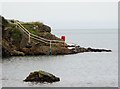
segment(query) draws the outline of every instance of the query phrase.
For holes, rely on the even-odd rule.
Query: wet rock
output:
[[[44,71],[39,70],[41,71],[39,71],[31,72],[28,77],[23,81],[28,82],[42,82],[40,83],[47,82],[49,83],[56,82],[60,81],[60,78],[54,76],[54,75]]]
[[[27,43],[26,46],[26,48],[31,48],[32,46],[32,44],[31,43]]]
[[[90,52],[112,52],[112,50],[103,49],[99,49],[87,48],[87,51]]]
[[[51,28],[49,26],[42,24],[40,26],[39,24],[37,29],[41,32],[49,32],[50,33],[51,32]]]
[[[88,52],[112,52],[112,50],[105,49],[101,49],[89,48],[91,47],[87,48],[81,47],[80,46],[76,46],[76,47],[71,49],[71,54],[79,53]]]

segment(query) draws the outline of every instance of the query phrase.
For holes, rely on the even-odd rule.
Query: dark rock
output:
[[[89,48],[91,47],[87,48],[81,47],[80,46],[76,46],[76,47],[71,49],[71,54],[79,53],[88,52],[112,52],[112,50],[103,49],[99,49]]]
[[[10,51],[3,47],[2,48],[2,56],[3,58],[8,57],[10,57],[11,53],[10,55]]]
[[[87,51],[90,52],[112,52],[112,50],[103,49],[99,49],[87,48]]]
[[[27,43],[26,46],[26,48],[31,48],[32,46],[32,44],[31,43]]]
[[[51,28],[49,26],[45,25],[43,25],[43,31],[51,33],[49,32],[51,32]]]
[[[40,83],[46,82],[50,83],[60,81],[60,78],[56,77],[53,75],[47,72],[43,71],[36,71],[31,73],[30,73],[28,77],[23,81],[28,82],[42,82]]]

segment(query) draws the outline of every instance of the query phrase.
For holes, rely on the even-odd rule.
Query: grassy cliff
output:
[[[31,43],[28,45],[31,45],[31,47],[27,47],[28,43],[28,36],[25,35],[24,32],[21,32],[19,27],[14,23],[14,20],[8,20],[1,16],[0,17],[2,19],[2,23],[1,21],[0,24],[2,28],[1,31],[2,29],[2,51],[3,57],[10,56],[28,55],[49,55],[50,53],[50,44],[42,43],[44,42],[37,41],[33,39],[31,39]],[[48,26],[40,22],[23,22],[19,21],[22,25],[23,26],[27,29],[29,30],[29,32],[38,36],[51,40],[62,40],[51,33],[51,28]],[[62,54],[66,54],[70,51],[69,50],[68,48],[63,46],[64,45],[60,43],[56,45],[52,45],[52,53],[53,55]]]
[[[51,54],[50,52],[52,51],[52,55],[61,55],[72,54],[84,52],[111,52],[112,50],[101,49],[87,48],[82,47],[78,46],[74,46],[74,48],[70,49],[67,48],[70,46],[65,43],[52,44],[51,49],[50,51],[50,45],[49,43],[45,43],[40,41],[36,41],[35,39],[31,39],[30,44],[28,41],[29,37],[22,31],[20,29],[15,23],[15,20],[8,20],[1,16],[0,15],[0,20],[3,20],[1,21],[0,22],[0,26],[1,26],[0,30],[2,31],[2,40],[0,40],[0,45],[2,49],[2,55],[3,57],[12,56],[17,56],[34,55],[49,55]],[[51,28],[48,26],[40,22],[23,22],[19,21],[20,24],[27,29],[28,29],[29,32],[40,37],[47,38],[45,39],[52,40],[60,40],[60,41],[62,40],[51,33]]]

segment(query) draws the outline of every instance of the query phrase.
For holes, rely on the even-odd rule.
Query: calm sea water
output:
[[[80,45],[81,46],[85,47],[104,48],[110,49],[113,51],[109,53],[101,52],[103,53],[81,53],[73,55],[57,56],[39,56],[15,57],[4,59],[3,58],[2,65],[2,86],[5,87],[109,87],[113,87],[118,86],[118,40],[117,29],[104,29],[92,30],[88,29],[80,30],[73,29],[69,30],[63,30],[59,29],[61,30],[52,30],[54,34],[55,34],[59,37],[63,35],[65,35],[67,39],[66,39],[68,43],[76,43]],[[54,74],[59,77],[60,77],[61,81],[60,82],[52,83],[53,84],[45,83],[44,84],[38,83],[26,83],[22,81],[28,76],[30,72],[36,71],[37,70],[43,70]]]

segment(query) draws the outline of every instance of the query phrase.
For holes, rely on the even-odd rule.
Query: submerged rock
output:
[[[39,71],[31,72],[28,77],[23,81],[28,82],[42,82],[40,83],[46,82],[50,83],[60,81],[60,78],[54,76],[54,75],[44,71],[39,70],[41,71]]]

